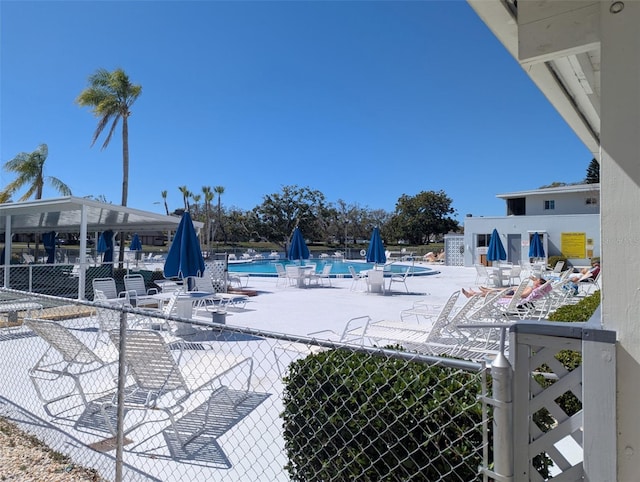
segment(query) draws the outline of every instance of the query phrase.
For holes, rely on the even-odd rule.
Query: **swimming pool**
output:
[[[252,276],[273,277],[277,276],[275,264],[280,263],[285,266],[293,264],[299,264],[298,262],[283,260],[276,261],[272,260],[253,260],[249,262],[228,263],[228,269],[230,273],[241,274]],[[330,272],[331,277],[351,277],[348,267],[352,265],[356,272],[366,271],[374,268],[374,264],[365,262],[344,260],[331,260],[315,259],[306,261],[302,264],[316,264],[316,271],[321,271],[326,264],[332,264],[331,274]],[[411,266],[413,276],[422,276],[438,274],[438,271],[422,266]],[[389,276],[393,273],[404,273],[408,266],[392,264],[385,266],[385,274]]]

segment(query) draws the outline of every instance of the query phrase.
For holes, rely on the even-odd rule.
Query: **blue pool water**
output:
[[[286,267],[287,264],[300,264],[297,262],[282,260],[277,261],[271,260],[254,260],[247,262],[229,263],[228,267],[229,273],[244,274],[251,276],[258,276],[273,277],[277,276],[275,264],[280,263]],[[308,264],[313,263],[317,265],[316,271],[321,271],[325,264],[332,264],[331,277],[350,277],[348,267],[353,266],[356,272],[366,271],[374,268],[374,263],[355,262],[347,260],[331,260],[315,259],[312,261],[307,261],[303,264]],[[421,276],[438,274],[438,271],[422,266],[411,266],[413,276]],[[385,273],[405,273],[407,266],[393,264],[385,266]]]

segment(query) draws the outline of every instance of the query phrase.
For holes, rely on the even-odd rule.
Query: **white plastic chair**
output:
[[[103,294],[105,299],[111,302],[114,301],[120,303],[124,302],[126,299],[126,292],[117,293],[116,284],[114,278],[96,278],[92,280],[92,285],[94,292],[94,300],[95,298],[95,292],[99,290]]]
[[[364,278],[362,275],[356,272],[354,267],[350,265],[348,269],[351,275],[352,279],[350,290],[353,291],[358,287],[358,285]]]
[[[146,288],[143,276],[139,274],[129,274],[124,276],[124,282],[126,293],[129,298],[131,304],[138,307],[145,306],[152,306],[158,308],[161,306],[161,300],[153,296],[158,294],[158,290],[155,288],[146,289]]]
[[[517,265],[513,265],[509,272],[508,277],[509,275],[509,284],[511,285],[515,284],[515,281],[518,280],[518,282],[522,282],[521,273],[522,269],[521,266]]]
[[[285,284],[285,286],[288,282],[287,274],[283,264],[281,263],[275,263],[275,266],[277,275],[277,279],[276,286],[278,286],[281,282]]]
[[[408,294],[409,292],[408,287],[406,283],[406,281],[409,276],[411,272],[411,267],[407,267],[404,273],[403,274],[397,273],[392,274],[390,278],[389,291],[391,291],[393,283],[400,283],[404,284],[405,289]]]

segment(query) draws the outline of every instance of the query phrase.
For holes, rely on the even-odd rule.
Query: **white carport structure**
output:
[[[5,258],[1,264],[10,265],[12,235],[18,233],[39,234],[52,231],[59,233],[80,233],[79,260],[81,268],[86,266],[86,242],[88,233],[110,230],[120,232],[142,233],[152,231],[172,232],[176,230],[181,218],[177,216],[168,216],[88,199],[70,196],[61,198],[45,199],[13,203],[0,204],[0,233],[5,233]],[[84,293],[84,269],[80,269],[80,293]],[[8,286],[9,270],[4,270],[3,286]],[[203,224],[195,221],[193,226],[199,231]]]
[[[585,398],[589,397],[589,407],[585,406],[584,425],[595,426],[601,435],[594,446],[585,447],[584,461],[585,481],[637,481],[640,468],[640,418],[637,413],[640,396],[640,320],[640,225],[638,214],[640,203],[640,2],[636,0],[613,1],[557,0],[468,0],[469,4],[512,55],[601,164],[601,256],[603,263],[603,282],[601,320],[603,328],[617,332],[618,341],[613,361],[610,353],[585,353],[585,370],[595,374],[605,364],[616,362],[616,379],[585,380]]]

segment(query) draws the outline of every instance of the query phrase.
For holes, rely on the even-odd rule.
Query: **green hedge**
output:
[[[480,375],[447,368],[369,355],[334,350],[316,354],[292,363],[285,382],[283,415],[285,446],[289,461],[286,467],[292,480],[301,481],[357,480],[368,481],[391,481],[406,480],[419,481],[452,480],[476,480],[482,452],[481,405],[476,399],[481,390]]]
[[[577,303],[572,305],[565,305],[560,307],[554,312],[549,315],[548,320],[551,321],[574,322],[585,322],[589,320],[600,304],[600,292],[599,290],[581,300]]]

